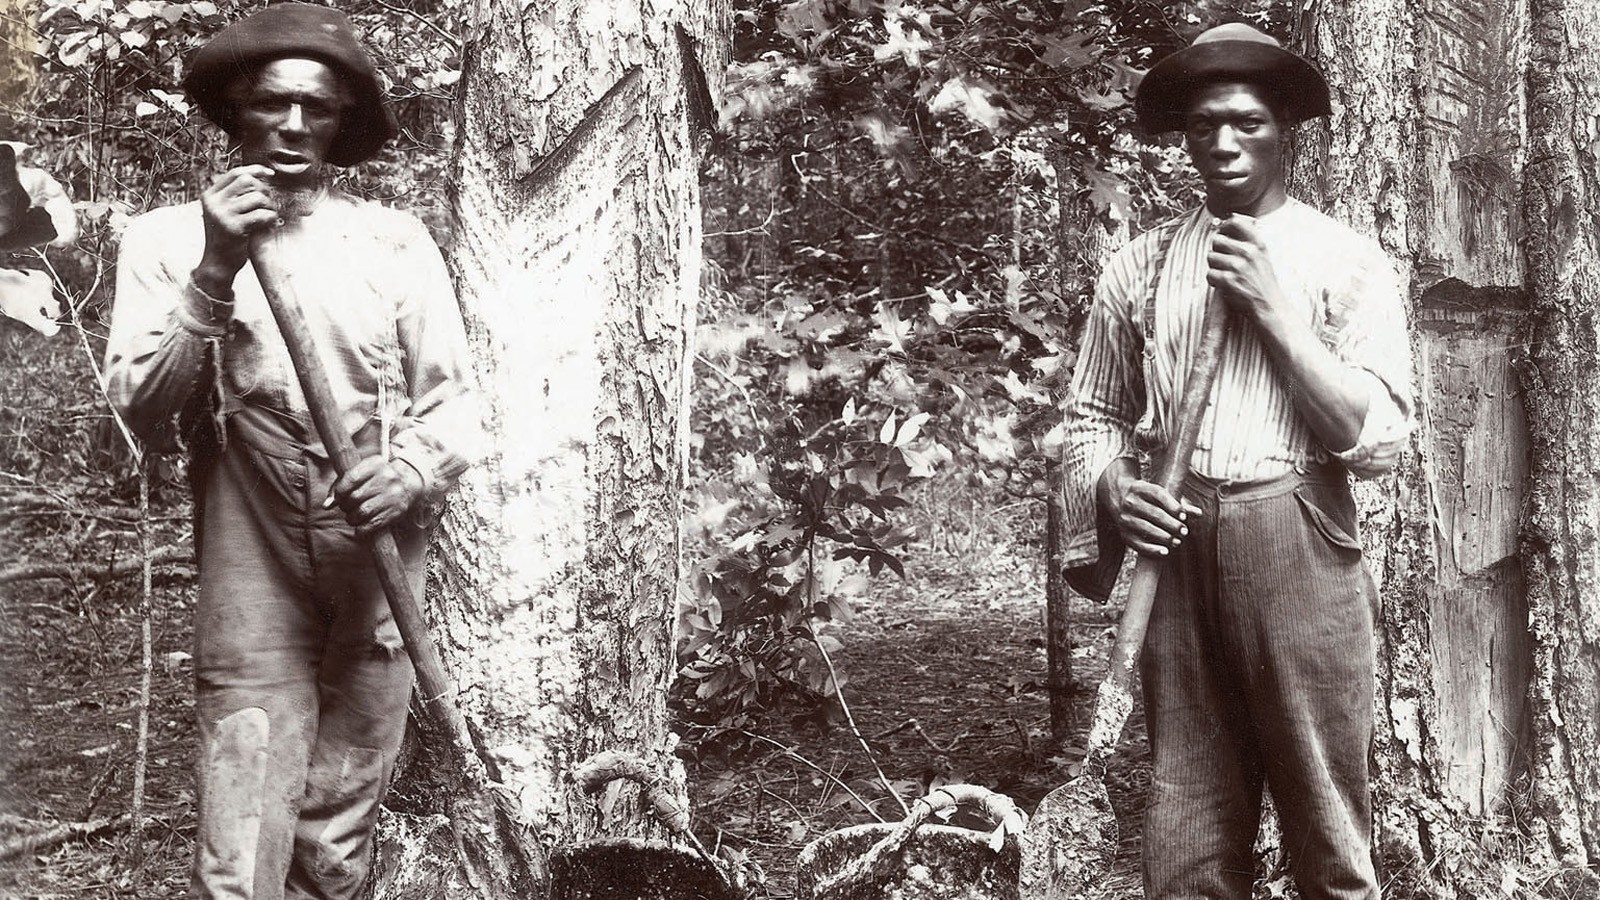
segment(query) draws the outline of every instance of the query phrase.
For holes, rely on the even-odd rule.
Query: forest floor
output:
[[[847,677],[843,692],[857,728],[841,722],[823,730],[813,717],[769,717],[729,753],[711,747],[689,764],[690,793],[703,839],[730,845],[755,861],[766,878],[755,897],[793,897],[795,861],[806,844],[837,828],[903,816],[883,781],[908,801],[944,784],[971,783],[1005,794],[1030,813],[1047,792],[1068,780],[1068,763],[1078,756],[1115,624],[1111,611],[1084,601],[1073,617],[1074,674],[1089,686],[1074,695],[1076,726],[1063,749],[1051,742],[1044,633],[1043,571],[1025,546],[993,546],[963,553],[923,549],[908,560],[906,580],[875,579],[876,599],[859,607],[855,620],[835,632],[845,645],[834,657]],[[1102,897],[1138,897],[1139,814],[1149,780],[1143,725],[1136,712],[1106,780],[1123,838],[1116,866],[1102,886]],[[884,775],[880,779],[856,734],[864,737]],[[843,789],[846,784],[873,808],[870,814]]]
[[[124,498],[87,490],[68,496],[13,481],[0,486],[0,545],[9,548],[0,569],[0,776],[0,896],[18,898],[183,897],[194,823],[192,670],[188,654],[194,586],[193,567],[181,561],[155,567],[152,598],[152,706],[143,792],[148,823],[136,841],[124,818],[134,789],[137,705],[143,658],[139,574],[103,578],[109,567],[137,562],[137,541]],[[847,680],[844,697],[886,777],[906,799],[944,783],[970,782],[1007,794],[1027,811],[1066,777],[1063,757],[1049,741],[1041,569],[1025,559],[1031,549],[997,541],[981,549],[914,549],[903,581],[886,575],[851,623],[833,629],[845,646],[835,657]],[[840,787],[847,784],[887,820],[901,815],[850,727],[778,710],[760,716],[735,739],[684,729],[695,828],[706,842],[744,855],[765,874],[753,897],[792,897],[795,859],[806,843],[835,828],[874,819]],[[1145,776],[1143,734],[1136,718],[1107,781],[1125,833],[1111,896],[1136,896],[1137,820]],[[1087,607],[1075,621],[1076,667],[1086,680],[1099,677],[1113,623],[1104,607]],[[153,513],[151,547],[188,547],[185,507],[176,502]],[[102,829],[30,850],[24,841],[46,827],[100,821]],[[18,578],[23,566],[41,562],[67,565],[66,577]],[[1082,720],[1092,696],[1076,698]]]
[[[66,339],[46,341],[0,323],[0,374],[0,558],[0,898],[178,898],[185,895],[194,824],[193,762],[195,747],[190,629],[195,588],[185,490],[168,459],[158,459],[147,541],[169,559],[154,568],[150,607],[151,705],[146,759],[138,766],[136,728],[143,662],[137,495],[130,459],[85,366],[83,349]],[[923,538],[908,552],[905,580],[883,575],[850,624],[833,626],[848,704],[886,776],[907,799],[941,783],[972,782],[1006,793],[1027,811],[1067,776],[1049,740],[1043,637],[1043,584],[1031,504],[994,505],[972,488],[953,487],[913,512]],[[846,783],[886,819],[900,816],[851,730],[779,709],[756,717],[740,740],[716,739],[685,726],[683,743],[695,829],[708,844],[745,855],[765,872],[754,898],[792,897],[794,860],[806,843],[839,826],[873,820],[838,787]],[[1142,729],[1136,715],[1108,779],[1124,836],[1111,896],[1135,896],[1138,820],[1146,769]],[[1078,611],[1075,669],[1090,686],[1102,671],[1112,622],[1105,608],[1090,605]],[[146,825],[136,833],[126,820],[141,770]],[[1092,693],[1075,697],[1079,721],[1086,720]]]

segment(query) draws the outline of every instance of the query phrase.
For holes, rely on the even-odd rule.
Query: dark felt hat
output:
[[[273,60],[294,57],[318,60],[340,72],[355,101],[342,114],[339,129],[328,152],[326,161],[341,166],[353,165],[375,156],[383,144],[398,134],[398,124],[383,99],[383,92],[377,71],[362,48],[346,15],[334,9],[303,3],[283,3],[267,7],[226,27],[194,55],[183,83],[185,90],[206,116],[231,134],[233,118],[226,88],[235,78],[252,72]]]
[[[1164,58],[1145,75],[1136,92],[1135,111],[1139,125],[1152,134],[1185,129],[1186,107],[1193,93],[1204,85],[1220,82],[1240,82],[1256,85],[1272,94],[1292,123],[1330,114],[1329,88],[1321,73],[1306,60],[1282,47],[1276,40],[1245,23],[1229,23],[1204,31],[1188,46]]]

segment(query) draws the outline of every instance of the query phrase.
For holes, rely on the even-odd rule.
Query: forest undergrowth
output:
[[[145,750],[138,751],[138,708],[144,655],[136,479],[91,380],[37,376],[87,366],[75,341],[46,341],[0,325],[6,364],[0,367],[0,390],[8,400],[0,414],[0,563],[0,896],[11,898],[176,898],[184,896],[194,828],[193,760],[195,747],[190,629],[196,583],[185,489],[167,462],[154,461],[146,540],[153,553],[150,608],[151,697]],[[795,860],[808,843],[839,827],[901,816],[889,790],[908,800],[945,783],[975,783],[1008,795],[1027,811],[1068,776],[1114,627],[1114,609],[1078,600],[1072,616],[1076,724],[1063,748],[1050,741],[1037,504],[969,483],[937,479],[914,490],[906,516],[916,536],[904,549],[905,579],[883,572],[856,602],[853,619],[821,627],[843,645],[834,656],[855,725],[794,706],[760,709],[734,729],[678,724],[695,830],[704,843],[760,872],[751,899],[792,897]],[[1148,786],[1148,755],[1137,709],[1106,780],[1123,834],[1119,855],[1100,892],[1102,900],[1138,897],[1139,815]],[[136,775],[144,773],[142,825],[128,820]],[[1293,896],[1285,878],[1262,879],[1259,897]],[[1384,896],[1405,900],[1414,893],[1396,880]]]
[[[136,739],[143,651],[137,490],[107,414],[91,386],[62,392],[36,373],[83,368],[82,350],[66,339],[44,341],[8,327],[0,388],[7,395],[0,500],[0,815],[0,896],[23,898],[174,898],[184,896],[194,823],[194,729],[190,626],[196,585],[185,491],[168,466],[152,466],[155,488],[146,527],[156,557],[151,584],[151,701],[143,759]],[[879,575],[851,623],[826,625],[844,644],[837,658],[856,723],[896,792],[910,798],[943,783],[973,782],[1007,793],[1027,809],[1063,778],[1062,757],[1050,744],[1045,679],[1042,570],[1038,566],[1033,504],[948,485],[923,490],[911,515],[920,535],[907,552],[907,578]],[[765,874],[756,897],[791,897],[794,859],[806,843],[834,828],[900,814],[849,728],[794,709],[763,710],[742,733],[713,733],[684,724],[680,729],[697,832],[708,844],[743,854]],[[1083,608],[1077,628],[1080,672],[1091,679],[1101,666],[1111,623],[1104,608]],[[1139,806],[1142,739],[1133,732],[1111,783],[1121,814],[1131,823]],[[144,776],[142,828],[127,819],[136,773]],[[1121,877],[1131,887],[1137,843],[1135,828],[1126,835]],[[849,798],[847,784],[873,808],[871,813]]]
[[[137,834],[125,820],[133,777],[140,657],[137,575],[99,577],[118,558],[116,529],[96,529],[82,512],[9,516],[3,532],[13,552],[7,571],[46,555],[81,568],[70,577],[19,580],[0,585],[0,655],[6,666],[0,694],[0,745],[9,748],[0,766],[0,848],[58,824],[106,822],[100,831],[16,854],[0,864],[0,893],[15,898],[182,898],[194,826],[192,673],[188,642],[195,582],[190,564],[172,564],[156,569],[153,631],[155,652],[146,793],[147,825]],[[1028,810],[1064,777],[1061,758],[1048,739],[1039,573],[1020,548],[989,546],[962,552],[947,545],[915,548],[904,583],[889,577],[843,633],[839,663],[849,677],[844,688],[858,725],[895,789],[908,798],[945,783],[975,782],[1007,794]],[[837,827],[875,820],[841,788],[847,784],[887,820],[900,815],[849,729],[779,710],[769,711],[742,734],[683,733],[696,831],[708,844],[743,854],[765,874],[755,897],[792,897],[794,860],[806,843]],[[1142,735],[1132,735],[1111,778],[1112,794],[1125,821],[1135,822],[1142,791]],[[1075,630],[1084,644],[1083,670],[1092,673],[1111,625],[1103,609],[1085,610]],[[1136,828],[1127,834],[1118,878],[1134,891]],[[187,541],[187,522],[163,507],[162,540]],[[95,508],[110,498],[74,496],[80,509]]]

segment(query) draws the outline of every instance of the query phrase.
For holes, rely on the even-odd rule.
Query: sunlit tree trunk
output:
[[[703,73],[720,76],[729,26],[724,5],[713,0],[528,3],[484,0],[468,11],[453,180],[455,239],[448,253],[465,315],[491,439],[486,459],[466,476],[447,514],[430,582],[432,627],[481,751],[515,799],[519,823],[545,852],[600,834],[637,835],[657,830],[628,792],[604,815],[566,779],[575,764],[601,749],[633,750],[682,783],[672,752],[665,697],[673,668],[672,628],[678,572],[679,495],[684,464],[689,345],[699,284],[701,231],[696,151],[713,119]],[[394,791],[376,894],[381,897],[481,896],[461,869],[455,834],[424,746]]]
[[[1596,135],[1596,27],[1600,5],[1592,1],[1524,4],[1518,0],[1364,0],[1345,4],[1311,4],[1299,22],[1304,48],[1326,72],[1334,89],[1336,113],[1327,123],[1302,129],[1295,192],[1382,241],[1408,278],[1418,377],[1419,429],[1399,477],[1362,490],[1369,558],[1382,579],[1376,779],[1379,848],[1390,890],[1398,896],[1588,895],[1600,841],[1600,736],[1596,733],[1600,598],[1596,593],[1597,446],[1595,221],[1600,209],[1591,147]]]

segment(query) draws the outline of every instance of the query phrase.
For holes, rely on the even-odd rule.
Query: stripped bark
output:
[[[484,0],[468,16],[452,187],[457,239],[447,254],[456,279],[492,441],[486,460],[466,476],[447,515],[430,584],[431,627],[471,728],[519,810],[519,824],[551,850],[595,836],[659,834],[631,789],[604,814],[567,777],[576,763],[603,750],[629,750],[665,774],[681,795],[683,774],[673,754],[664,698],[673,669],[672,641],[691,335],[701,265],[697,146],[706,125],[707,75],[719,78],[729,24],[720,2],[526,4]],[[454,834],[442,813],[448,788],[430,777],[425,741],[395,789],[383,829],[375,897],[504,896],[471,882],[454,849],[484,836]]]
[[[1297,192],[1383,242],[1410,283],[1420,427],[1399,477],[1361,492],[1369,554],[1383,585],[1375,785],[1379,840],[1390,891],[1401,896],[1587,896],[1594,888],[1568,888],[1595,866],[1597,803],[1596,597],[1593,577],[1600,554],[1588,524],[1597,518],[1595,348],[1596,99],[1595,34],[1600,2],[1526,3],[1521,0],[1361,0],[1346,4],[1299,4],[1303,42],[1334,85],[1335,112],[1329,123],[1304,129],[1295,180]]]

